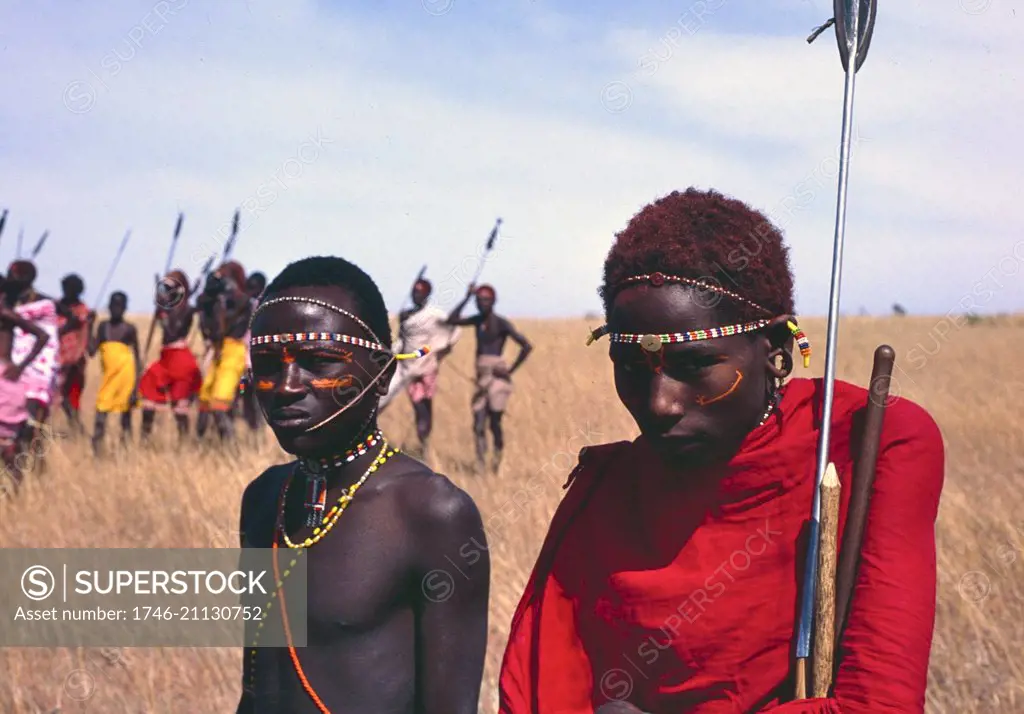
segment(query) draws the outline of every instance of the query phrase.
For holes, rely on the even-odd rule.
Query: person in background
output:
[[[90,356],[100,355],[102,375],[96,401],[94,430],[92,442],[95,455],[102,454],[107,415],[112,413],[120,415],[122,444],[128,444],[132,433],[131,412],[137,401],[138,375],[142,372],[137,328],[124,319],[128,304],[128,297],[123,291],[112,292],[109,302],[109,318],[96,325],[94,315],[90,320],[90,338],[88,350]]]
[[[410,352],[427,346],[431,351],[420,360],[400,362],[387,394],[381,399],[380,408],[381,413],[401,390],[406,390],[412,403],[419,446],[419,458],[426,458],[433,422],[433,400],[436,393],[441,360],[448,356],[460,337],[462,330],[449,324],[447,312],[428,304],[433,285],[426,279],[418,279],[412,289],[411,296],[413,307],[399,314],[399,352]]]
[[[505,446],[502,419],[513,391],[512,374],[520,368],[532,351],[532,344],[505,318],[495,313],[496,291],[490,285],[470,286],[464,299],[453,309],[448,318],[448,325],[459,326],[472,325],[475,329],[477,348],[476,355],[476,389],[471,404],[478,470],[486,469],[487,438],[486,429],[489,424],[493,439],[494,457],[492,467],[495,472],[499,470]],[[517,343],[521,349],[511,367],[503,360],[502,353],[508,339]],[[461,314],[469,300],[475,296],[478,314],[464,319]]]

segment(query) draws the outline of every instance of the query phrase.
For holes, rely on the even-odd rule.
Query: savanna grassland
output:
[[[838,377],[866,386],[874,347],[885,341],[898,353],[892,395],[917,401],[931,411],[941,427],[947,444],[947,476],[937,530],[939,557],[938,612],[931,667],[928,711],[939,713],[1024,712],[1024,422],[1024,377],[1015,358],[1024,352],[1024,319],[1010,318],[970,321],[919,317],[887,318],[847,317],[841,329]],[[495,682],[509,622],[577,452],[583,445],[633,437],[636,429],[614,396],[605,346],[584,347],[587,324],[582,320],[520,322],[519,326],[536,344],[535,353],[516,377],[516,391],[506,417],[508,449],[500,475],[474,476],[470,413],[472,337],[460,343],[441,374],[431,463],[474,496],[487,526],[492,563],[490,638],[480,711],[495,711]],[[262,444],[235,458],[212,446],[176,450],[169,425],[161,422],[160,439],[152,451],[133,449],[94,461],[86,443],[57,438],[46,446],[46,473],[32,478],[20,494],[0,504],[0,547],[234,547],[239,498],[245,485],[267,465],[287,461],[268,432]],[[0,651],[0,710],[14,714],[88,711],[109,714],[221,714],[234,711],[240,688],[240,651],[235,649],[138,649],[125,651],[16,649]],[[397,444],[415,441],[409,405],[402,399],[382,417],[385,433]],[[817,349],[810,373],[822,374],[824,320],[805,320],[808,335]],[[523,499],[522,482],[543,473],[543,488]],[[96,364],[90,368],[86,402],[92,401],[99,375]],[[63,416],[57,416],[54,427],[64,429]]]

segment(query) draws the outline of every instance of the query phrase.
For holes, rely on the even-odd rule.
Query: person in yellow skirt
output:
[[[111,413],[120,414],[122,443],[128,443],[132,433],[131,412],[137,401],[137,389],[138,377],[141,373],[137,328],[123,319],[129,302],[126,293],[118,291],[111,295],[109,303],[109,319],[101,322],[94,330],[95,312],[89,316],[89,356],[95,356],[99,351],[101,362],[102,378],[97,397],[94,430],[92,442],[94,451],[97,455],[101,454],[104,439],[107,415]]]
[[[228,261],[209,276],[203,291],[197,298],[196,305],[210,329],[213,358],[206,372],[199,396],[200,412],[197,422],[197,437],[203,438],[212,417],[222,441],[234,438],[232,409],[247,363],[247,346],[245,339],[252,310],[250,297],[245,290],[246,280],[244,269],[236,261]]]

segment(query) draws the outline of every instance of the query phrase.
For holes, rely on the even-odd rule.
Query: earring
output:
[[[779,355],[782,359],[783,363],[780,370],[782,375],[778,377],[780,381],[792,373],[794,367],[793,354],[788,350],[782,349]]]
[[[795,340],[802,356],[805,369],[810,367],[811,350],[809,340],[799,326],[795,323],[791,321],[787,321],[787,326]],[[790,363],[792,363],[792,358],[790,355]]]

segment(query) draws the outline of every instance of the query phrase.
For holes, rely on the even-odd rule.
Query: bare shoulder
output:
[[[416,536],[434,539],[472,535],[483,529],[481,516],[478,508],[471,496],[445,476],[435,472],[425,465],[413,459],[402,456],[395,463],[396,468],[387,484],[387,490],[391,490],[398,513]]]

